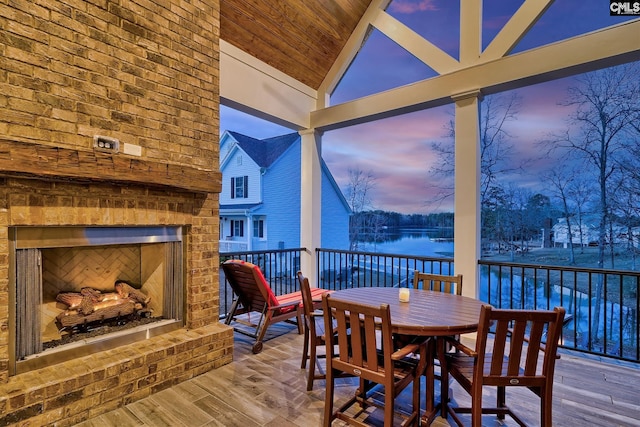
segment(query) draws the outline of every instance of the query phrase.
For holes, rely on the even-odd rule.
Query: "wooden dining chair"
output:
[[[448,375],[456,380],[471,396],[471,407],[465,408],[448,406],[448,412],[459,426],[463,425],[458,413],[471,414],[472,427],[481,427],[481,414],[497,414],[499,420],[504,420],[507,414],[522,427],[527,425],[506,405],[506,387],[526,387],[540,398],[540,426],[545,427],[552,427],[552,399],[553,381],[558,342],[561,336],[565,310],[559,306],[552,310],[525,310],[495,309],[486,304],[481,311],[475,349],[470,348],[453,339],[448,338],[449,342],[458,349],[458,353],[444,355],[445,365],[442,370],[441,400],[446,403],[448,396]],[[483,407],[483,389],[486,385],[497,387],[497,403],[495,407]]]
[[[414,289],[422,289],[449,293],[451,294],[462,295],[462,274],[454,275],[441,275],[421,272],[415,269],[413,284]]]
[[[421,289],[458,295],[462,295],[462,289],[463,277],[461,274],[455,275],[446,275],[426,273],[415,270],[413,278],[413,285],[414,289]],[[428,363],[425,372],[426,377],[427,399],[432,395],[433,391],[428,389],[434,385],[434,380],[440,380],[441,376],[435,372],[434,368],[439,366],[439,360],[435,359],[435,354],[428,356],[434,358],[433,362]],[[454,350],[450,345],[446,345],[446,352]],[[455,340],[459,340],[459,336],[455,336]]]
[[[325,346],[325,336],[323,314],[321,307],[321,293],[313,292],[308,280],[301,271],[297,271],[297,277],[302,295],[303,307],[304,333],[304,341],[301,366],[301,369],[306,369],[307,360],[309,363],[309,367],[307,383],[307,392],[313,389],[314,380],[321,379],[326,379],[326,374],[323,373],[318,365],[318,358],[325,358],[326,354],[317,354],[317,348]],[[330,332],[329,337],[334,337]]]
[[[384,409],[384,427],[391,427],[396,418],[403,419],[401,426],[415,425],[419,423],[420,378],[425,364],[423,359],[414,359],[409,356],[418,351],[426,351],[426,341],[408,345],[394,351],[393,345],[390,307],[385,303],[379,307],[343,301],[324,294],[323,301],[325,331],[331,330],[334,324],[337,338],[337,345],[333,345],[330,340],[326,339],[327,369],[324,426],[330,426],[335,418],[354,425],[366,425],[366,419],[373,415],[364,410],[372,405]],[[334,411],[334,394],[336,377],[343,373],[359,377],[359,386],[354,396]],[[412,406],[410,414],[395,410],[396,397],[412,383]],[[373,399],[378,384],[384,386],[384,403]],[[348,411],[359,405],[360,409]]]

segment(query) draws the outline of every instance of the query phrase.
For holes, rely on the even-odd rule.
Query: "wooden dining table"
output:
[[[353,288],[332,292],[331,298],[371,305],[378,306],[384,303],[389,305],[391,313],[392,332],[397,334],[415,336],[433,337],[436,343],[436,354],[427,356],[432,360],[437,357],[442,368],[445,349],[445,342],[442,337],[469,333],[477,331],[480,311],[484,302],[468,297],[434,291],[418,289],[409,289],[409,302],[400,302],[399,288],[369,287],[364,288]],[[422,418],[422,422],[428,425],[433,421],[439,412],[446,418],[448,402],[435,403],[433,382],[426,387],[426,410]],[[434,379],[433,363],[429,363],[428,368],[431,373],[427,378]]]

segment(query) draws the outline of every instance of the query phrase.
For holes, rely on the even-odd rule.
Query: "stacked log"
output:
[[[115,292],[103,293],[97,289],[86,287],[79,292],[60,292],[55,299],[68,307],[55,318],[60,330],[99,321],[103,321],[130,315],[145,309],[150,300],[144,293],[123,281],[116,281],[114,286]]]

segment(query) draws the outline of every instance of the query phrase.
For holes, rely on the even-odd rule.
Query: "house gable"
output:
[[[260,140],[228,130],[223,136],[220,143],[221,169],[223,176],[223,191],[220,198],[220,215],[242,218],[246,221],[247,232],[243,238],[252,239],[252,221],[263,220],[265,239],[252,241],[251,249],[265,249],[292,248],[300,246],[301,182],[301,136],[295,133]],[[322,246],[343,249],[348,248],[348,229],[350,210],[347,202],[324,161],[322,161],[322,215],[323,219]],[[249,197],[245,199],[231,198],[233,178],[246,176],[249,181]]]
[[[222,191],[220,195],[220,205],[257,204],[262,202],[262,191],[261,168],[241,147],[236,140],[225,133],[226,138],[221,141],[221,155],[224,148],[225,152],[224,157],[220,166],[223,177],[222,182]]]

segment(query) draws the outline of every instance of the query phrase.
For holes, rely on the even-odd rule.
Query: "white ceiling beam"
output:
[[[309,87],[230,44],[220,39],[220,103],[225,105],[292,129],[305,129],[309,127],[309,113],[316,108],[317,92]]]
[[[637,41],[640,30],[640,20],[635,20],[562,41],[498,59],[487,63],[478,64],[447,74],[348,102],[311,112],[311,128],[326,130],[344,127],[355,124],[368,122],[381,118],[390,117],[452,102],[451,97],[468,91],[479,90],[487,94],[513,89],[628,62],[640,60],[640,46]]]
[[[477,62],[480,54],[482,43],[482,0],[461,0],[460,5],[460,56],[459,61],[464,66],[468,66]]]
[[[506,56],[526,34],[530,29],[554,2],[554,0],[526,0],[495,37],[480,56],[480,60],[484,62]]]
[[[372,24],[376,28],[411,54],[430,67],[439,74],[445,74],[460,68],[459,62],[442,50],[385,12],[378,14]]]

